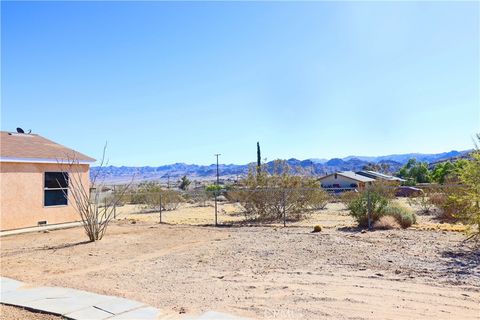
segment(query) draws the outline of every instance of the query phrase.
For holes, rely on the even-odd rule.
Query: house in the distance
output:
[[[70,222],[79,221],[80,217],[73,206],[71,197],[64,197],[68,194],[69,182],[69,172],[64,172],[66,167],[71,168],[83,182],[84,187],[89,188],[89,166],[96,160],[85,155],[35,134],[18,133],[0,131],[0,208],[1,212],[0,231],[31,227],[48,224],[60,224]],[[66,166],[67,161],[72,165]]]
[[[392,184],[398,185],[407,180],[404,180],[404,179],[390,175],[373,171],[365,170],[361,170],[363,171],[357,171],[356,174],[371,178],[376,180],[386,182]]]
[[[342,172],[338,172],[327,175],[320,178],[319,179],[322,188],[326,189],[329,191],[338,192],[358,190],[363,190],[366,186],[375,182],[375,179],[364,176],[356,173],[352,171],[344,171]]]

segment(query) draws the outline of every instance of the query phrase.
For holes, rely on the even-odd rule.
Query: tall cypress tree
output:
[[[259,175],[261,171],[261,154],[260,145],[258,141],[257,144],[257,175]]]

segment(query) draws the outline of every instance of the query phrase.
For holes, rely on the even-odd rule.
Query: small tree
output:
[[[191,182],[187,177],[185,174],[181,179],[181,181],[179,187],[180,189],[185,191],[186,190],[187,190],[191,183]]]
[[[463,204],[460,211],[458,213],[458,217],[471,226],[470,231],[472,234],[470,238],[480,239],[480,150],[476,144],[477,148],[471,155],[472,159],[466,163],[460,171],[460,181],[465,187],[464,191],[459,195],[453,195],[456,199],[458,201]],[[480,143],[480,134],[477,134],[478,143]]]
[[[424,162],[417,162],[416,159],[411,159],[399,170],[399,176],[403,178],[408,179],[412,184],[421,183],[427,183],[431,181],[431,174],[428,168],[428,164]]]
[[[445,183],[447,176],[452,175],[455,173],[456,165],[449,161],[448,161],[437,164],[434,168],[431,175],[433,181],[437,182],[442,184]]]

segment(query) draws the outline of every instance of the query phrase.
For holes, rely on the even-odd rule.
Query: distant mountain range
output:
[[[458,157],[470,152],[468,151],[452,151],[436,154],[426,154],[418,153],[398,154],[374,157],[362,156],[349,156],[344,158],[320,159],[314,159],[300,160],[293,158],[286,160],[294,173],[300,173],[310,175],[322,175],[338,171],[354,170],[352,171],[361,170],[366,164],[385,164],[389,165],[389,170],[393,173],[399,170],[409,159],[414,158],[418,161],[431,163]],[[132,176],[134,176],[134,182],[159,180],[164,181],[170,180],[175,181],[184,175],[188,177],[192,180],[206,180],[213,179],[216,175],[216,164],[200,165],[179,163],[154,167],[149,166],[137,167],[121,166],[91,167],[91,175],[99,174],[107,183],[124,183],[130,181]],[[222,178],[229,178],[233,179],[247,174],[249,169],[249,164],[240,165],[230,164],[219,164],[219,170]],[[271,161],[266,164],[270,171],[274,166],[274,161]]]

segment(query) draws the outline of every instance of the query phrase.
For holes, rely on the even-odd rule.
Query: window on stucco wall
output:
[[[44,206],[51,206],[68,205],[67,194],[68,196],[68,173],[64,172],[45,172],[44,191]]]

